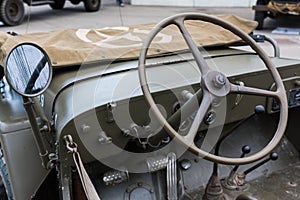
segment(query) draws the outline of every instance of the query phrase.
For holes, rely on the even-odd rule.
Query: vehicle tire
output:
[[[267,16],[267,11],[255,11],[254,20],[258,22],[258,25],[256,29],[259,30],[263,29],[264,20]],[[268,4],[270,0],[257,0],[256,5],[266,5]]]
[[[77,5],[82,1],[80,0],[70,0],[71,3],[75,5]]]
[[[0,3],[0,20],[6,25],[12,26],[21,24],[24,19],[25,15],[24,5],[22,0],[1,0]]]
[[[94,12],[99,10],[100,9],[101,1],[102,0],[84,0],[84,5],[87,12]]]
[[[2,80],[4,76],[4,69],[1,65],[0,68],[0,81],[2,81]],[[1,85],[1,82],[0,83]]]
[[[257,25],[256,29],[259,30],[263,29],[264,20],[267,16],[267,12],[263,11],[255,11],[255,13],[254,20],[258,22],[258,27]]]
[[[13,200],[13,195],[12,191],[8,174],[7,170],[6,163],[3,156],[2,150],[0,148],[0,174],[1,178],[0,191],[0,200]]]
[[[49,4],[52,9],[58,10],[63,9],[64,5],[66,0],[54,0],[54,3],[50,4]]]

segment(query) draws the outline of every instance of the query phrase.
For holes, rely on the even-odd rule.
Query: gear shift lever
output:
[[[222,200],[225,199],[223,192],[223,189],[220,181],[218,177],[218,163],[214,163],[213,167],[213,171],[211,176],[207,184],[203,198],[203,200],[207,200],[214,199]],[[255,108],[254,112],[248,116],[248,117],[241,121],[231,128],[222,134],[221,138],[218,141],[215,148],[215,155],[219,155],[219,150],[222,143],[229,135],[241,125],[245,122],[247,121],[257,114],[261,114],[265,113],[265,107],[261,105],[257,105]],[[247,152],[251,150],[249,146],[244,146],[243,148],[243,152],[242,156],[244,157]],[[236,170],[237,170],[239,166],[235,166]]]
[[[245,182],[246,175],[253,171],[264,164],[271,160],[275,161],[276,160],[278,159],[278,154],[274,152],[273,152],[268,156],[270,157],[266,158],[260,162],[246,170],[241,172],[236,172],[237,169],[234,169],[239,166],[235,166],[228,177],[222,180],[222,185],[228,189],[233,190],[242,190],[246,188],[246,180]]]
[[[278,154],[274,152],[273,152],[268,156],[270,157],[263,160],[259,163],[255,165],[244,171],[245,176],[246,175],[248,174],[259,167],[271,160],[274,161],[278,159]]]
[[[243,158],[245,155],[250,153],[251,151],[251,147],[247,145],[246,145],[242,147],[242,153],[240,157],[241,158]],[[239,167],[239,165],[234,165],[236,166],[232,169],[231,173],[236,172]]]
[[[230,172],[228,177],[222,180],[222,185],[228,189],[237,189],[238,186],[236,185],[244,185],[244,180],[242,179],[246,176],[243,174],[241,174],[237,173],[237,169],[238,169],[240,165],[235,165],[233,169]],[[242,158],[243,157],[247,154],[251,152],[251,147],[247,145],[246,145],[242,147],[242,153],[240,157]],[[243,182],[238,182],[236,181],[241,181],[239,180],[243,180]],[[238,177],[241,175],[243,177]]]

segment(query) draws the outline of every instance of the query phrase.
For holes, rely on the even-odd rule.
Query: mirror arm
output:
[[[41,157],[43,167],[46,168],[47,168],[47,164],[49,163],[49,159],[48,154],[49,153],[46,148],[45,145],[44,141],[41,135],[40,129],[37,123],[33,107],[34,101],[32,101],[32,99],[25,97],[23,97],[23,104],[30,122],[33,133],[34,138],[38,148],[40,159]]]

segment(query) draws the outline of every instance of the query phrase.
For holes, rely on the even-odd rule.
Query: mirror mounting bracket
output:
[[[44,139],[44,137],[42,137],[41,130],[37,122],[35,113],[34,109],[34,105],[35,103],[33,99],[27,97],[23,97],[23,104],[27,114],[32,129],[35,142],[36,142],[39,153],[40,159],[41,157],[42,164],[44,168],[48,169],[49,157],[49,152],[46,147]],[[48,131],[49,133],[50,127],[47,127]]]

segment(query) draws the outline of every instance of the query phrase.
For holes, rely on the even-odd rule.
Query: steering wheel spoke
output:
[[[179,18],[174,21],[177,26],[179,29],[183,37],[191,51],[200,70],[202,74],[203,75],[207,74],[210,70],[210,69],[201,53],[200,52],[197,46],[193,40],[190,34],[186,28],[184,24],[184,18]]]
[[[272,91],[256,88],[244,86],[239,85],[231,84],[231,90],[230,90],[232,93],[245,94],[260,96],[279,97],[279,93],[276,91]]]
[[[211,105],[212,101],[212,97],[205,89],[203,92],[203,98],[200,106],[196,114],[193,122],[187,135],[181,137],[189,144],[192,144],[197,134],[199,128],[207,112]]]

